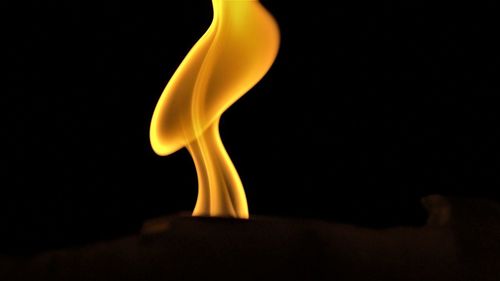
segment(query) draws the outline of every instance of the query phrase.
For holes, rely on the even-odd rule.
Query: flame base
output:
[[[248,206],[243,186],[238,174],[221,140],[219,130],[219,120],[218,120],[206,130],[203,135],[188,145],[187,147],[195,163],[199,184],[199,188],[197,202],[192,216],[209,216],[226,217],[249,218]]]

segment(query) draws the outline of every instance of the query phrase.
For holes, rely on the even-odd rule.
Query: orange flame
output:
[[[198,197],[193,216],[218,216],[244,218],[249,218],[247,202],[240,178],[222,143],[219,133],[219,121],[223,112],[254,86],[267,72],[276,58],[279,46],[280,37],[277,23],[258,0],[212,0],[214,12],[214,19],[208,30],[189,52],[167,85],[155,109],[152,119],[150,131],[150,139],[154,152],[163,156],[171,154],[184,147],[188,149],[195,163],[199,184]]]

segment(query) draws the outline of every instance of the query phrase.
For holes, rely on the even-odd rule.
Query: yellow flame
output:
[[[240,178],[222,143],[219,132],[219,121],[223,112],[254,86],[267,72],[277,56],[280,38],[278,25],[274,19],[258,0],[212,0],[214,12],[213,21],[208,30],[190,51],[172,77],[161,96],[153,114],[150,131],[150,139],[154,152],[163,156],[171,154],[184,147],[188,149],[195,163],[199,185],[198,197],[193,216],[216,216],[249,218],[246,198]]]

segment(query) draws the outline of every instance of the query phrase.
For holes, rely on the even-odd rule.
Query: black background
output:
[[[420,197],[435,193],[456,196],[480,196],[498,199],[499,187],[498,168],[498,79],[497,6],[493,1],[439,6],[418,1],[369,1],[346,5],[324,1],[262,1],[280,22],[282,45],[275,65],[260,83],[226,112],[222,119],[221,135],[245,185],[251,214],[263,216],[308,217],[372,227],[423,224],[426,214],[419,204]],[[137,232],[143,221],[149,218],[193,210],[197,191],[196,174],[189,154],[184,150],[168,157],[154,155],[149,143],[150,118],[162,90],[185,55],[210,24],[212,14],[210,0],[194,1],[103,1],[98,4],[82,1],[4,1],[4,20],[2,37],[4,77],[1,85],[2,127],[0,202],[1,235],[0,252],[27,253],[115,238]]]

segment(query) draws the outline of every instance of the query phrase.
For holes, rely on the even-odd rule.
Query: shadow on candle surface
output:
[[[143,226],[142,234],[108,242],[71,249],[51,252],[26,259],[0,258],[0,278],[11,281],[80,280],[140,280],[144,281],[177,280],[368,280],[434,281],[468,280],[496,281],[500,270],[500,205],[489,200],[445,198],[440,196],[430,196],[423,201],[430,213],[428,225],[421,227],[399,227],[383,229],[372,229],[313,220],[284,219],[264,217],[247,220],[220,218],[195,218],[187,216],[173,216],[150,221]]]

